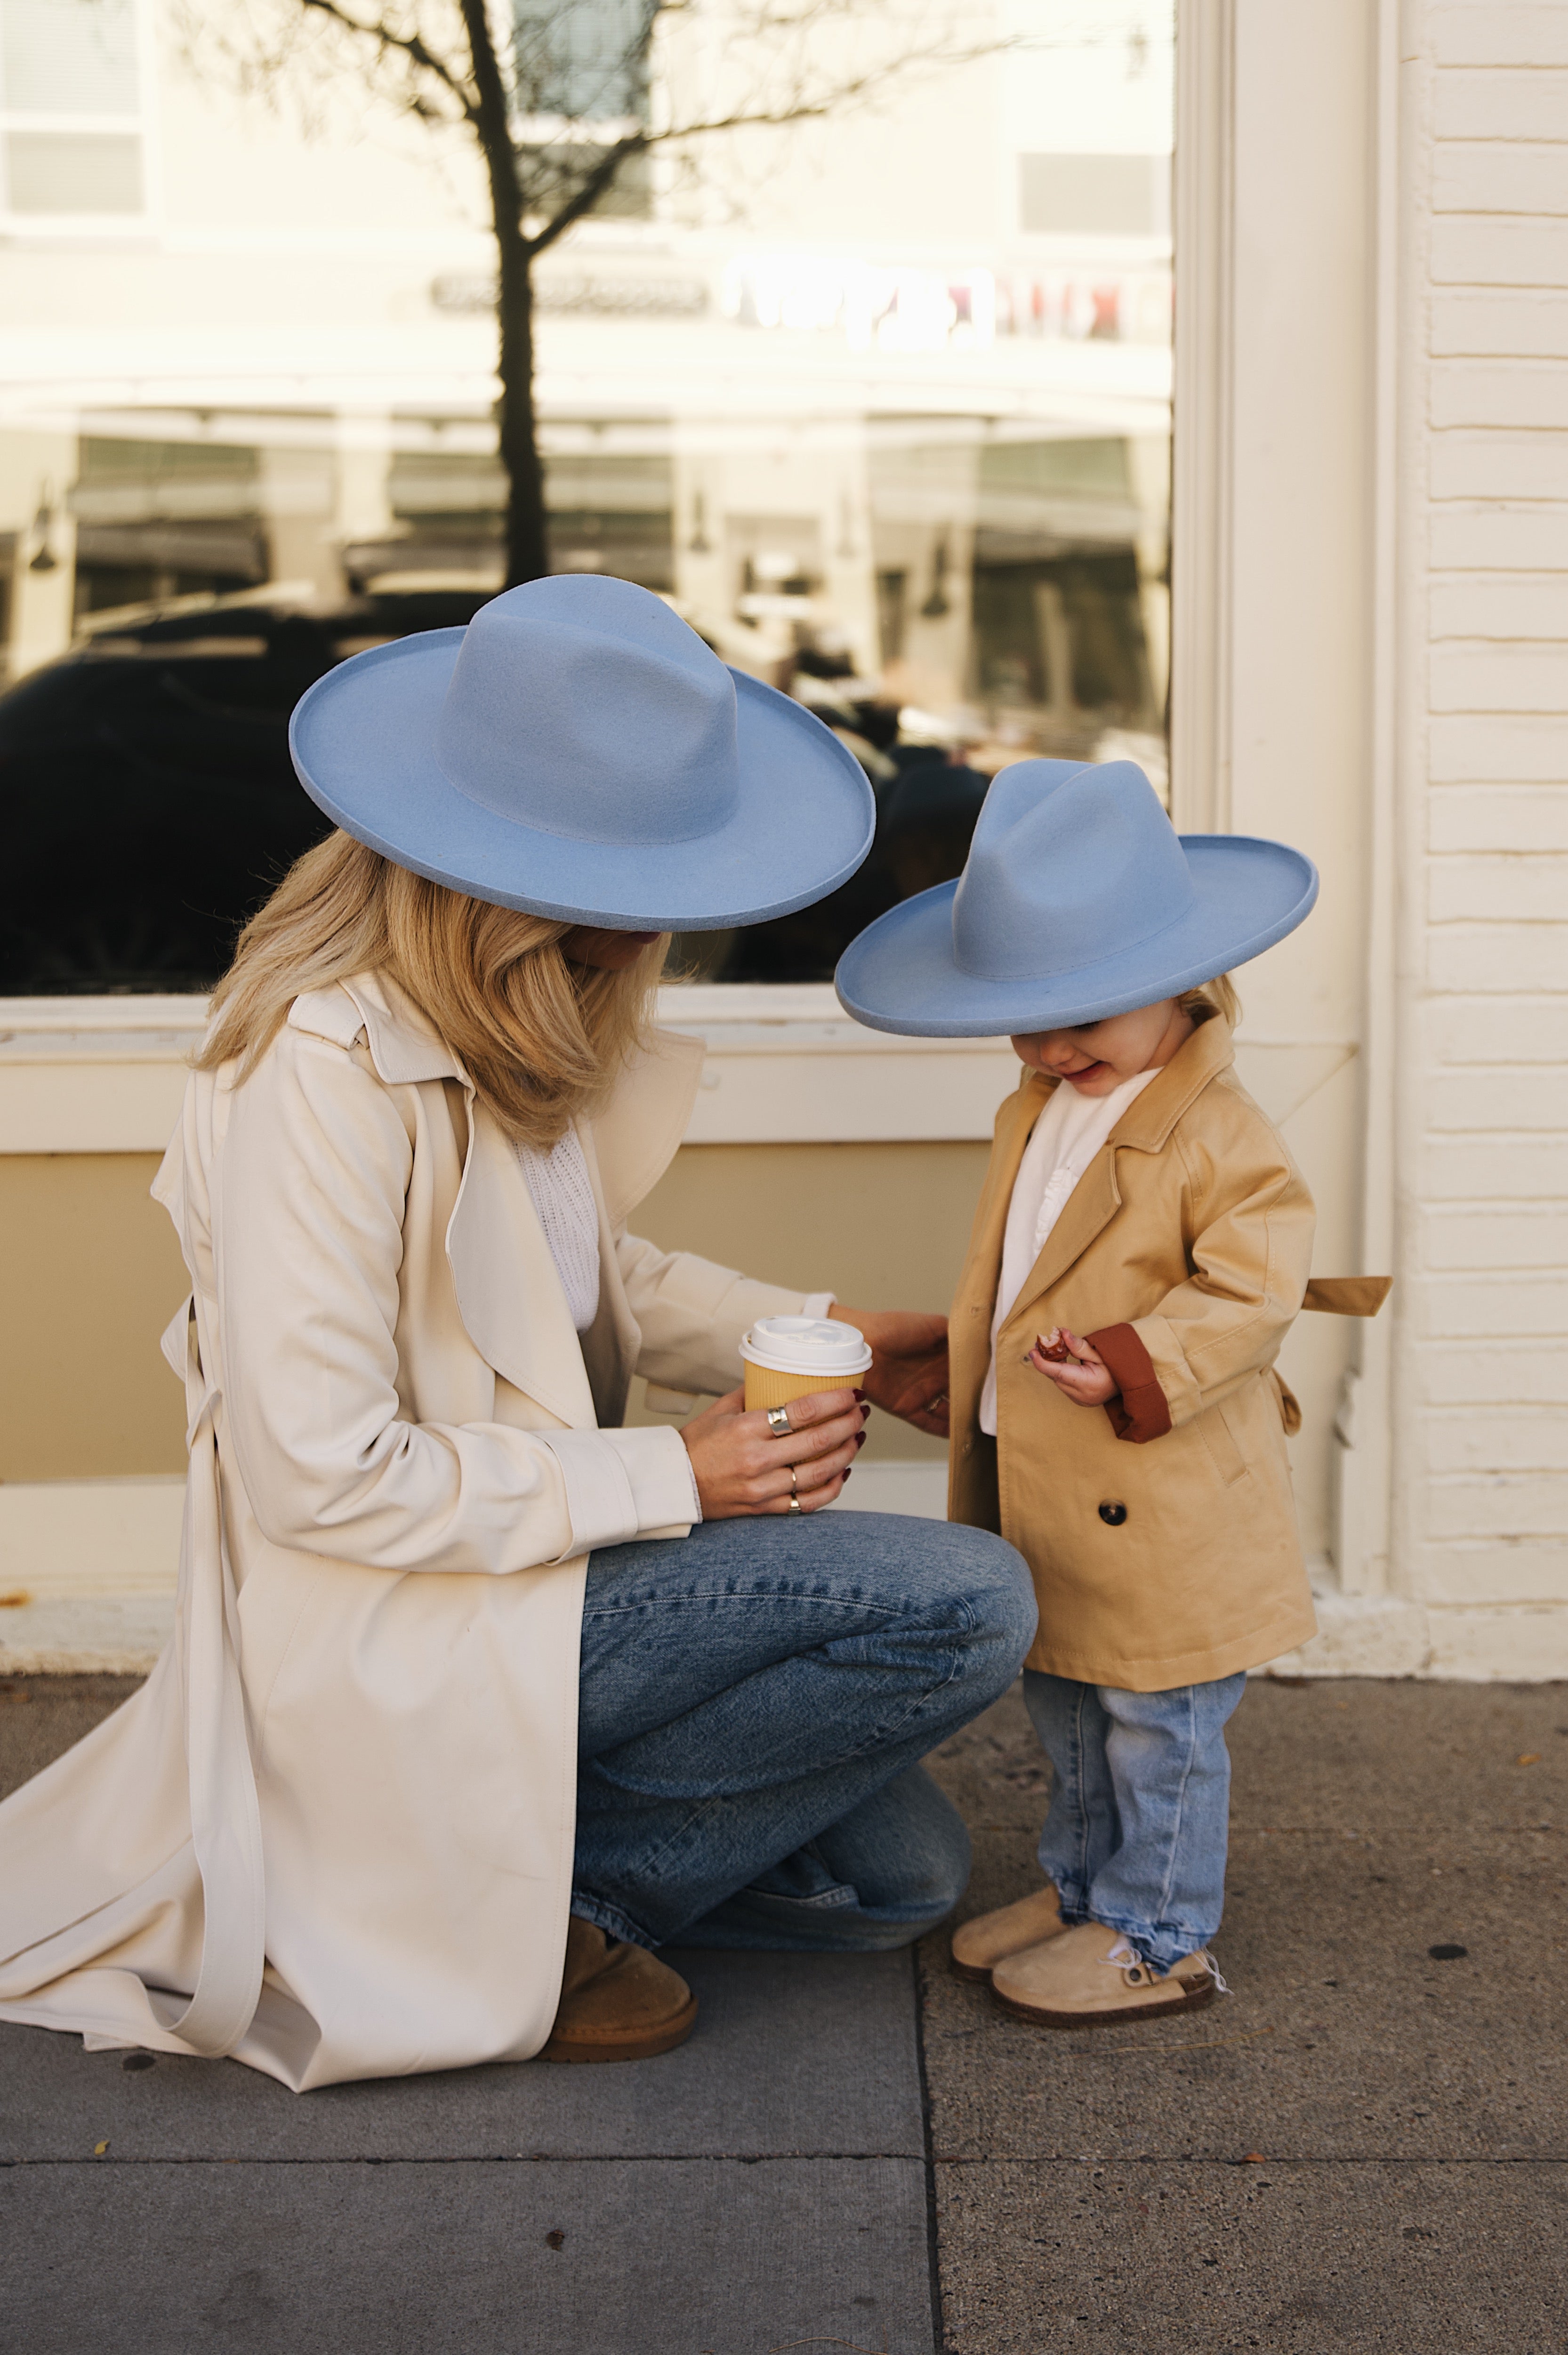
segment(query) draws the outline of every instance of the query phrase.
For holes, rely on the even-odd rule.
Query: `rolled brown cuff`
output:
[[[1105,1411],[1118,1438],[1141,1444],[1163,1435],[1172,1428],[1169,1409],[1147,1351],[1133,1326],[1125,1322],[1086,1336],[1116,1381],[1120,1395],[1105,1402]]]

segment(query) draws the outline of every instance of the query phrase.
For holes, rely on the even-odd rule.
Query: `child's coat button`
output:
[[[1099,1517],[1107,1526],[1119,1527],[1127,1520],[1127,1508],[1125,1504],[1117,1501],[1108,1501],[1101,1504],[1098,1508]]]

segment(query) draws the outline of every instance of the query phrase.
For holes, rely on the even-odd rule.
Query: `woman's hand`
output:
[[[949,1431],[947,1319],[942,1315],[909,1312],[863,1312],[835,1303],[827,1312],[832,1318],[856,1326],[872,1348],[872,1365],[860,1379],[864,1394],[875,1404],[932,1435],[945,1438]]]
[[[774,1436],[764,1411],[745,1412],[743,1390],[737,1389],[686,1424],[680,1433],[690,1457],[705,1520],[789,1512],[795,1497],[803,1512],[816,1511],[836,1500],[863,1441],[867,1410],[850,1389],[806,1394],[790,1401],[785,1410],[791,1427],[787,1435]]]
[[[1102,1405],[1119,1393],[1116,1383],[1102,1358],[1088,1341],[1062,1328],[1052,1328],[1050,1333],[1039,1336],[1026,1361],[1049,1378],[1069,1401],[1085,1406]]]

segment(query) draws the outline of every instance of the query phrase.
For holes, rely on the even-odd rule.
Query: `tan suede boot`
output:
[[[1051,1939],[1062,1930],[1057,1889],[1049,1882],[1044,1888],[1016,1902],[967,1921],[954,1934],[951,1946],[951,1968],[961,1978],[989,1984],[995,1966],[1007,1957]]]
[[[1054,2029],[1087,2028],[1114,2021],[1148,2019],[1200,2008],[1227,1990],[1211,1956],[1205,1949],[1187,1956],[1161,1977],[1141,1960],[1120,1933],[1093,1922],[1077,1925],[1036,1946],[1004,1959],[992,1973],[992,1991],[1000,2006],[1012,2015]]]
[[[667,2052],[686,2041],[697,2019],[698,2002],[682,1978],[650,1952],[639,1946],[609,1939],[603,1930],[572,1914],[569,1921],[560,1999],[551,2033],[539,2058],[561,2062],[609,2062],[642,2059]]]

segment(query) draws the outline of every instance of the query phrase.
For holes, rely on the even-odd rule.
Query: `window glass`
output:
[[[1136,759],[1163,791],[1168,662],[1172,41],[1170,0],[999,0],[962,33],[975,56],[938,71],[886,47],[897,13],[866,4],[885,70],[873,92],[805,123],[640,153],[533,268],[539,430],[551,570],[613,572],[666,597],[726,660],[806,704],[862,761],[878,798],[878,841],[863,870],[827,901],[778,923],[677,942],[679,969],[716,981],[825,981],[852,933],[886,906],[957,874],[989,778],[1016,758]],[[0,874],[0,993],[205,988],[224,967],[240,924],[324,824],[292,776],[285,733],[293,702],[331,664],[396,635],[463,623],[505,580],[507,480],[496,433],[494,281],[483,176],[463,135],[411,117],[392,83],[355,82],[340,51],[304,50],[313,88],[272,80],[248,96],[231,52],[242,13],[216,9],[216,44],[149,29],[131,0],[0,0],[0,119],[8,221],[0,282],[16,360],[0,410],[0,794],[10,852]],[[546,209],[635,130],[763,100],[717,39],[712,6],[682,9],[647,57],[636,46],[643,0],[515,0],[516,140]]]

